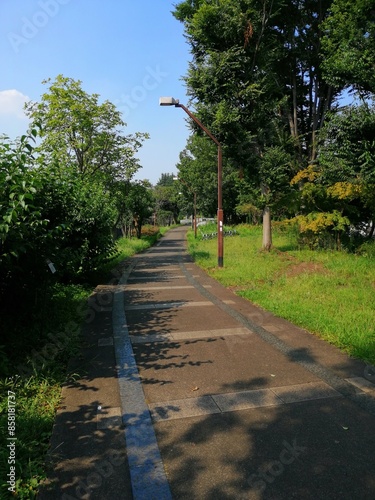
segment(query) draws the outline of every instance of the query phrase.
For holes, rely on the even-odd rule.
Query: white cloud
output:
[[[29,97],[14,89],[10,90],[6,90],[0,91],[0,135],[4,134],[12,138],[25,134],[28,127],[28,119],[23,110],[25,102],[31,101]]]
[[[6,90],[0,91],[0,115],[12,115],[17,118],[22,118],[27,119],[23,109],[25,102],[30,101],[29,97],[14,89]]]

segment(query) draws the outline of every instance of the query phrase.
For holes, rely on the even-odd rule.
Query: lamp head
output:
[[[159,105],[162,106],[178,106],[179,104],[179,100],[175,99],[172,97],[160,97],[159,100]]]

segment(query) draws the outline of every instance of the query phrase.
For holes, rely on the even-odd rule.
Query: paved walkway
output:
[[[75,366],[85,374],[64,388],[62,406],[58,413],[51,445],[51,485],[39,495],[44,500],[60,498],[160,500],[167,499],[256,499],[373,500],[375,496],[375,377],[372,369],[304,331],[252,305],[218,284],[192,263],[185,250],[185,228],[169,231],[157,246],[125,263],[119,279],[97,289],[91,301],[91,312],[84,330],[86,344]]]

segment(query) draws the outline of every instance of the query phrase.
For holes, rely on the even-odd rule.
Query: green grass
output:
[[[120,239],[117,244],[118,248],[118,255],[90,277],[90,283],[80,284],[54,284],[48,290],[47,299],[41,302],[41,309],[33,312],[26,329],[22,321],[22,329],[18,329],[11,337],[11,345],[0,346],[0,391],[0,474],[1,478],[0,491],[0,499],[14,498],[27,499],[36,497],[39,485],[46,477],[45,460],[56,412],[61,397],[61,387],[68,378],[75,375],[67,373],[68,361],[80,348],[80,326],[86,301],[92,292],[94,284],[102,283],[116,265],[130,256],[145,250],[170,228],[161,228],[156,231],[149,229],[141,239]],[[15,434],[17,438],[16,449],[16,495],[8,491],[7,476],[10,470],[8,443],[8,424],[7,420],[8,390],[16,395],[16,427]],[[54,346],[51,352],[51,338],[60,338],[61,332],[65,333],[58,349]],[[2,318],[10,326],[15,318]],[[65,330],[69,323],[69,329]]]
[[[202,241],[194,239],[191,233],[188,238],[190,251],[197,263],[216,279],[226,286],[234,289],[238,295],[245,297],[261,307],[302,327],[344,350],[349,354],[375,364],[375,260],[371,251],[361,255],[357,255],[344,252],[299,249],[292,235],[274,232],[274,249],[269,253],[260,251],[262,240],[261,228],[241,226],[238,229],[240,235],[224,239],[224,269],[217,268],[217,240]]]
[[[0,473],[2,480],[0,492],[0,498],[35,498],[39,482],[45,479],[45,457],[48,447],[56,410],[60,400],[61,388],[67,377],[67,362],[80,346],[80,328],[82,304],[90,294],[90,290],[84,286],[55,284],[51,287],[47,305],[48,313],[43,320],[43,331],[45,335],[31,323],[29,331],[25,331],[23,336],[18,331],[13,343],[13,355],[11,359],[2,359],[7,376],[0,379],[0,427],[2,431],[0,438]],[[12,496],[7,490],[8,486],[4,480],[9,472],[8,452],[7,409],[8,391],[14,392],[16,399],[16,427],[15,431],[16,443],[16,495]],[[58,337],[60,339],[67,323],[76,324],[76,328],[69,327],[62,343],[57,347],[51,339]],[[27,348],[31,338],[36,340]],[[25,344],[22,349],[22,339]]]
[[[0,385],[1,400],[0,407],[0,423],[2,431],[0,459],[0,471],[2,479],[0,498],[19,498],[24,499],[35,498],[39,482],[45,479],[45,456],[47,451],[56,409],[60,399],[62,376],[58,376],[55,371],[55,376],[48,372],[44,375],[34,375],[27,377],[15,377],[11,379],[1,380]],[[8,463],[9,453],[7,447],[7,405],[7,397],[8,391],[12,391],[16,396],[16,421],[15,434],[17,438],[16,445],[16,479],[15,496],[6,490],[10,485],[4,484],[4,480],[11,469]]]

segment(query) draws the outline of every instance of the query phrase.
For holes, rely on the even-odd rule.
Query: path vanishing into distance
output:
[[[69,368],[77,376],[63,388],[62,401],[56,417],[49,458],[50,479],[40,494],[40,499],[130,499],[243,500],[248,499],[375,500],[375,387],[372,374],[364,362],[352,359],[337,349],[305,331],[253,305],[219,284],[194,264],[186,251],[186,227],[170,230],[155,247],[124,262],[117,277],[97,287],[89,302],[91,310],[83,329],[84,341],[82,350]]]

